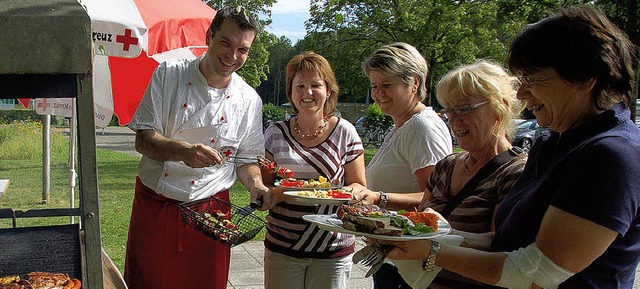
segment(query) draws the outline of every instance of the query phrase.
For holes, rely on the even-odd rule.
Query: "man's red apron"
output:
[[[169,199],[158,194],[146,186],[137,177],[127,247],[124,277],[129,289],[146,289],[150,288],[167,289],[192,288],[205,289],[226,289],[230,262],[230,248],[209,238],[203,234],[188,227],[183,222],[178,205],[180,201]],[[229,201],[229,191],[225,190],[216,194],[217,198]]]

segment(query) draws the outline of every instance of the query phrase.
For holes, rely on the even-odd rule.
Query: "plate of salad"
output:
[[[299,203],[306,204],[324,204],[337,205],[346,203],[350,201],[353,197],[350,191],[342,189],[314,189],[312,190],[284,191],[284,194],[293,198]]]
[[[310,179],[306,180],[291,178],[277,180],[274,185],[277,187],[281,187],[287,190],[305,190],[328,189],[340,189],[342,186],[331,184],[327,178],[321,176],[317,179]]]

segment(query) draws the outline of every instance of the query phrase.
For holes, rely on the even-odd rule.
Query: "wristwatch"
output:
[[[380,195],[378,203],[378,207],[383,208],[387,206],[389,195],[382,191],[379,191]]]
[[[440,243],[434,240],[432,240],[432,245],[426,260],[424,261],[423,262],[422,267],[424,271],[430,272],[434,270],[435,262],[440,249]]]

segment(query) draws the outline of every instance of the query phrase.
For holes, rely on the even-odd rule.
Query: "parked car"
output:
[[[526,152],[530,149],[537,136],[536,132],[538,131],[540,127],[538,124],[536,119],[530,119],[523,121],[519,122],[516,126],[516,130],[514,138],[512,144],[521,148]]]
[[[354,125],[356,129],[358,134],[361,136],[363,136],[366,130],[366,124],[367,116],[361,116],[355,123]]]

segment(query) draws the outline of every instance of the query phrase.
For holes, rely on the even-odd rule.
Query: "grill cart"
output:
[[[3,275],[17,274],[22,275],[31,271],[49,271],[67,274],[82,281],[83,288],[103,289],[100,219],[98,196],[92,76],[92,46],[91,23],[89,16],[76,0],[3,0],[0,6],[0,57],[0,99],[73,97],[77,100],[79,177],[80,203],[79,208],[59,208],[19,211],[4,208],[0,212],[0,218],[14,218],[14,227],[0,230],[0,269]],[[79,224],[38,227],[15,227],[15,219],[24,218],[78,216]]]

